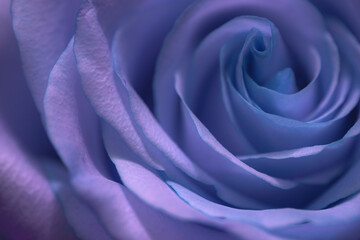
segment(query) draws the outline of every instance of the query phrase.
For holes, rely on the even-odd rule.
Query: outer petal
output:
[[[84,203],[71,186],[68,181],[68,177],[65,170],[57,165],[53,164],[47,166],[47,171],[48,175],[52,188],[57,195],[63,207],[65,215],[69,223],[73,228],[76,233],[81,239],[92,240],[107,240],[111,239],[111,238],[102,224],[99,220],[96,215],[89,206]]]
[[[44,132],[41,121],[23,77],[20,60],[15,38],[11,29],[9,1],[0,1],[0,27],[1,31],[0,38],[0,192],[0,239],[60,239],[77,239],[66,221],[61,208],[40,168],[43,162],[52,161],[48,159],[42,159],[46,156],[51,156],[55,155]]]
[[[21,149],[14,138],[4,125],[2,119],[0,119],[0,187],[1,191],[0,198],[0,234],[9,239],[37,239],[41,240],[54,239],[76,239],[72,231],[65,221],[62,210],[49,185],[38,165],[39,159],[36,160]],[[45,159],[42,161],[51,161]]]
[[[29,2],[25,0],[13,0],[12,5],[13,25],[20,48],[26,77],[29,84],[37,106],[40,111],[42,111],[42,99],[45,92],[47,79],[52,68],[61,53],[65,48],[68,42],[74,33],[75,25],[75,16],[80,4],[81,0],[65,0],[61,1],[53,0],[38,0]]]
[[[12,135],[17,138],[17,142],[27,151],[37,155],[53,157],[55,154],[51,145],[50,145],[41,123],[40,117],[36,109],[23,75],[19,52],[15,37],[11,25],[10,6],[9,8],[10,1],[4,0],[0,2],[0,27],[1,31],[0,38],[0,115],[3,121],[7,126]]]

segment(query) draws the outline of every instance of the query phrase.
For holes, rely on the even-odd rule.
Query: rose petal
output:
[[[210,218],[194,210],[186,203],[181,201],[169,187],[152,172],[135,163],[121,159],[114,159],[114,161],[117,166],[125,185],[146,202],[150,204],[160,211],[164,211],[174,217],[189,221],[195,221],[215,227],[220,227],[225,230],[244,238],[258,238],[273,239],[274,237],[262,231],[262,230],[242,222],[235,224],[232,222],[225,222]],[[211,236],[207,235],[205,238]]]
[[[52,0],[38,0],[31,2],[20,0],[13,0],[12,5],[13,25],[19,45],[23,63],[24,71],[35,101],[39,111],[42,111],[42,102],[46,87],[47,80],[50,72],[53,66],[73,35],[75,28],[75,16],[81,2],[80,0],[66,0],[62,1]]]
[[[49,142],[42,125],[39,113],[37,111],[23,75],[19,51],[11,25],[10,6],[10,1],[5,0],[0,2],[0,28],[1,29],[0,40],[0,113],[1,117],[9,130],[23,149],[32,154],[49,157],[57,157]]]
[[[69,177],[67,173],[63,167],[57,164],[49,164],[45,167],[52,189],[57,195],[62,205],[64,212],[69,223],[73,228],[77,235],[82,239],[86,239],[93,240],[102,239],[106,240],[111,239],[99,220],[92,210],[81,200],[68,181]]]
[[[137,92],[147,104],[152,109],[152,82],[156,63],[159,52],[167,33],[169,32],[177,17],[192,0],[186,0],[171,2],[160,0],[152,3],[150,7],[137,7],[133,14],[128,18],[118,28],[112,41],[112,46],[111,46],[115,68],[122,76],[128,80]]]
[[[74,234],[66,222],[61,208],[39,166],[44,161],[53,161],[49,159],[35,159],[21,148],[17,143],[15,139],[4,124],[2,118],[0,120],[0,184],[1,193],[0,198],[0,233],[9,239],[76,239]]]
[[[70,172],[75,175],[85,172],[92,173],[98,171],[104,175],[110,177],[109,169],[110,167],[106,160],[106,154],[102,146],[100,124],[98,119],[88,102],[81,88],[80,81],[80,76],[76,67],[75,57],[73,51],[73,40],[71,40],[63,53],[51,71],[44,99],[44,118],[49,136],[65,164],[69,167]],[[93,164],[88,164],[88,161],[93,162]],[[82,159],[82,161],[77,160]]]
[[[354,239],[353,237],[360,233],[358,227],[360,220],[358,213],[360,211],[359,207],[360,195],[358,194],[346,202],[336,207],[323,210],[315,211],[292,209],[274,209],[258,211],[245,210],[232,208],[213,203],[196,195],[180,185],[173,183],[169,183],[170,185],[182,199],[199,211],[215,218],[233,220],[250,223],[266,229],[269,231],[285,237],[294,237],[297,239],[312,239],[316,236],[322,239],[341,239],[347,235],[350,239]],[[301,228],[305,231],[300,231]],[[334,226],[341,226],[334,228]]]
[[[319,8],[319,9],[326,17],[330,16],[335,17],[342,20],[353,32],[357,38],[358,39],[360,39],[360,28],[357,22],[359,22],[359,17],[358,10],[360,7],[360,3],[356,0],[346,0],[341,2],[334,0],[311,0],[312,3]]]
[[[91,235],[95,238],[103,236],[118,239],[150,239],[132,208],[127,202],[119,184],[107,179],[112,177],[109,162],[102,148],[101,138],[97,116],[95,115],[82,92],[73,51],[73,42],[71,41],[51,72],[44,100],[44,110],[47,128],[51,139],[69,170],[73,190],[66,184],[66,177],[62,177],[53,184],[61,199],[70,222],[79,236],[84,237]],[[82,207],[78,215],[73,213],[74,209],[79,204],[86,204],[88,207]],[[96,228],[89,230],[85,223],[94,224]],[[90,217],[85,222],[81,221],[83,217]],[[113,219],[112,214],[118,216]],[[99,229],[98,234],[93,232]],[[104,200],[107,204],[103,204]]]

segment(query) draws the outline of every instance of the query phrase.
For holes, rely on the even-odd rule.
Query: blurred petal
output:
[[[329,17],[336,18],[346,24],[349,29],[354,33],[358,40],[360,40],[360,27],[358,23],[360,20],[360,16],[358,12],[360,8],[360,2],[356,0],[344,0],[340,2],[336,0],[311,0],[312,3],[319,8],[319,10],[323,13],[325,17]]]
[[[71,229],[66,222],[61,208],[57,200],[39,166],[40,159],[35,159],[21,149],[14,138],[4,125],[2,119],[0,119],[0,187],[1,191],[0,198],[0,233],[9,239],[37,239],[41,240],[54,239],[76,239]],[[49,159],[44,159],[40,161],[52,161]]]
[[[91,210],[88,206],[81,201],[74,190],[73,190],[68,181],[69,177],[67,173],[64,168],[57,164],[48,164],[44,167],[50,182],[52,188],[62,205],[64,212],[69,223],[73,228],[77,235],[82,239],[86,239],[93,240],[102,239],[106,240],[111,239],[107,233],[102,226],[97,217]]]

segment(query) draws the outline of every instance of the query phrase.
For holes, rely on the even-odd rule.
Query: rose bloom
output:
[[[74,239],[95,240],[173,240],[205,240],[335,239],[360,240],[360,43],[360,0],[83,0],[0,0],[0,238],[22,240],[70,240]]]

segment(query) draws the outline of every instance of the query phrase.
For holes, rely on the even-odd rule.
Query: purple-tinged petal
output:
[[[126,110],[122,99],[118,96],[114,79],[115,72],[114,72],[109,48],[106,39],[98,22],[96,10],[92,4],[93,3],[85,2],[84,3],[79,16],[77,33],[75,39],[75,52],[79,70],[81,77],[83,88],[94,109],[99,116],[105,119],[111,126],[115,128],[131,149],[144,160],[154,167],[161,169],[161,167],[155,160],[151,158],[140,138],[137,134],[133,124]]]
[[[109,167],[110,163],[102,147],[102,140],[98,118],[90,106],[81,89],[80,80],[73,52],[73,41],[70,41],[67,48],[59,59],[50,75],[44,101],[44,113],[47,129],[51,139],[70,173],[68,178],[59,172],[59,179],[54,180],[53,184],[54,190],[58,193],[65,210],[69,222],[80,237],[87,239],[88,235],[95,239],[100,236],[113,239],[149,239],[138,218],[126,200],[119,184],[111,179],[112,177]],[[85,224],[93,224],[99,232],[92,233]],[[74,215],[74,209],[79,205],[85,205],[78,209],[79,213]],[[56,169],[51,170],[56,173]],[[50,178],[52,174],[49,170]],[[82,218],[87,218],[85,222]],[[115,220],[112,215],[116,216]]]
[[[25,74],[26,78],[28,82],[38,110],[42,112],[42,102],[46,87],[48,77],[50,72],[60,55],[67,45],[74,33],[75,27],[75,17],[81,2],[80,0],[64,0],[60,1],[54,0],[38,0],[29,2],[25,0],[12,0],[12,7],[13,25],[19,45]]]
[[[91,173],[100,172],[105,176],[110,177],[108,159],[104,150],[101,136],[100,125],[98,118],[92,109],[82,90],[80,83],[80,76],[77,69],[73,49],[73,40],[71,40],[63,53],[51,71],[44,99],[44,118],[49,136],[59,154],[71,173],[75,175],[85,172]]]
[[[103,227],[99,220],[92,210],[77,196],[77,194],[69,183],[69,176],[64,167],[58,164],[46,164],[44,168],[52,189],[57,196],[63,208],[65,216],[79,238],[83,239],[92,240],[104,239],[105,240],[111,239],[106,231]]]
[[[139,197],[159,211],[165,212],[173,217],[189,221],[194,223],[198,222],[199,223],[208,225],[210,227],[219,227],[224,230],[233,234],[237,235],[240,239],[244,238],[245,239],[261,238],[268,239],[279,239],[262,230],[261,228],[257,228],[244,222],[223,221],[219,219],[209,217],[200,212],[197,211],[183,201],[172,191],[168,185],[152,172],[140,165],[136,163],[122,159],[113,159],[119,171],[123,181],[126,186]],[[206,235],[205,239],[211,236]]]
[[[0,38],[0,115],[9,130],[23,149],[30,153],[45,157],[54,157],[55,154],[50,144],[42,126],[40,116],[35,106],[24,77],[18,48],[11,24],[10,7],[10,1],[5,0],[0,2],[0,27],[1,31]]]
[[[360,232],[359,228],[357,227],[360,222],[360,217],[358,213],[360,210],[359,206],[360,198],[359,194],[338,206],[322,210],[306,210],[286,208],[257,211],[237,209],[213,203],[198,196],[182,186],[175,183],[168,183],[184,201],[197,210],[209,216],[216,218],[249,223],[284,237],[288,237],[298,239],[314,239],[314,235],[321,239],[342,239],[346,236],[350,239],[355,239]]]
[[[77,239],[66,221],[61,208],[46,178],[43,174],[40,167],[41,161],[52,161],[49,159],[36,159],[21,148],[3,123],[3,119],[0,119],[0,187],[1,191],[0,198],[0,233],[8,239],[40,239],[38,240],[57,239]]]

